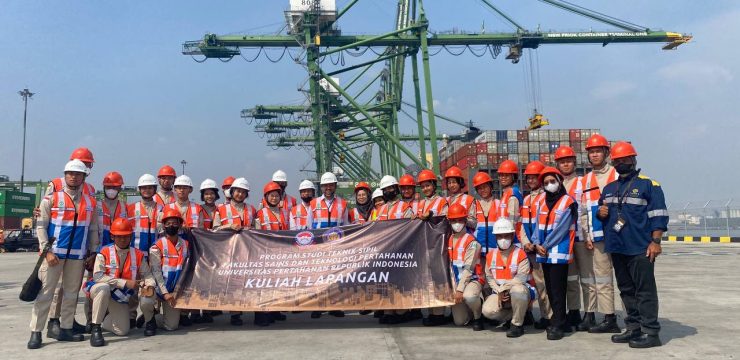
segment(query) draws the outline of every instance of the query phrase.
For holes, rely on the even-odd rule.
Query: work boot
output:
[[[179,325],[184,327],[188,327],[192,326],[193,323],[187,315],[182,315],[180,316]]]
[[[243,321],[241,318],[241,314],[232,314],[230,320],[230,324],[233,326],[241,326],[243,325]]]
[[[80,334],[74,334],[72,329],[66,329],[60,328],[59,334],[57,338],[58,341],[78,342],[84,340],[84,335]]]
[[[146,322],[144,334],[146,336],[152,336],[156,335],[157,325],[156,321],[154,317],[150,320],[151,321]]]
[[[629,340],[629,344],[630,348],[648,348],[662,346],[661,340],[658,335],[649,335],[644,333],[637,337]]]
[[[487,319],[488,324],[492,326],[493,327],[497,327],[501,325],[502,324],[501,321],[494,319]]]
[[[37,349],[41,347],[42,343],[42,339],[41,332],[31,332],[31,336],[27,344],[27,348],[30,349]]]
[[[83,334],[87,333],[86,328],[86,326],[79,323],[75,320],[74,319],[72,331],[76,334]]]
[[[582,319],[581,318],[580,311],[578,310],[570,310],[567,314],[566,322],[568,325],[576,327],[577,326],[581,323]]]
[[[473,324],[472,325],[473,331],[481,331],[485,329],[484,322],[484,318],[482,317],[473,320]]]
[[[136,327],[136,319],[130,319],[129,322],[130,327],[128,328],[133,329]],[[92,331],[92,326],[91,329]]]
[[[274,321],[276,320],[279,321],[283,321],[287,320],[287,316],[286,315],[281,313],[282,312],[270,312],[269,314],[270,318]]]
[[[107,344],[106,343],[103,336],[101,326],[100,324],[92,324],[91,327],[91,334],[90,343],[92,347],[99,347],[104,346]]]
[[[603,321],[599,325],[591,327],[588,331],[590,333],[613,333],[617,334],[622,332],[617,323],[617,319],[615,314],[605,314]]]
[[[521,336],[524,334],[524,330],[523,326],[520,326],[512,325],[506,333],[507,338],[516,338]]]
[[[532,314],[531,310],[527,310],[523,321],[523,326],[530,326],[535,324],[533,313]]]
[[[560,327],[560,330],[565,333],[572,333],[574,328],[574,327],[566,323]]]
[[[345,315],[344,311],[338,310],[334,310],[332,311],[328,311],[329,315],[336,317],[340,317],[340,318],[345,316]]]
[[[269,326],[271,324],[270,313],[266,312],[255,312],[254,321],[254,325],[258,326],[263,327]]]
[[[576,326],[577,331],[586,331],[591,332],[590,330],[596,326],[595,314],[592,312],[586,312],[584,315],[583,320],[581,323]]]
[[[91,321],[88,321],[85,326],[85,332],[86,334],[90,334],[92,329]],[[133,328],[132,326],[131,328]]]
[[[546,318],[542,317],[541,319],[534,324],[534,328],[537,329],[541,330],[546,329],[550,326],[550,320]]]
[[[47,338],[51,338],[55,339],[59,336],[60,328],[60,322],[59,318],[51,318],[48,320],[47,327]]]
[[[322,316],[322,312],[320,311],[312,311],[310,317],[313,319],[317,319],[321,317]]]
[[[139,315],[136,320],[136,328],[142,328],[144,325],[146,321],[145,320],[144,315]]]
[[[611,337],[611,341],[614,343],[628,343],[631,341],[630,340],[638,338],[643,334],[640,329],[636,329],[632,330],[628,329],[623,332],[624,333],[613,335]]]
[[[547,329],[547,339],[550,340],[559,340],[563,338],[564,334],[563,330],[559,327],[552,326]]]

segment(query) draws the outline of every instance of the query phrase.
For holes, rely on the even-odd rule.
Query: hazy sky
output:
[[[90,181],[98,187],[105,172],[119,170],[129,186],[144,172],[154,173],[164,163],[172,164],[180,173],[180,160],[188,160],[187,172],[197,183],[209,176],[220,182],[227,175],[244,176],[259,190],[278,167],[288,171],[293,194],[303,176],[297,171],[311,160],[304,150],[273,151],[239,118],[239,110],[259,104],[299,104],[303,96],[295,90],[305,81],[305,70],[287,59],[274,65],[263,58],[251,64],[238,57],[226,64],[214,59],[201,64],[180,53],[183,41],[200,39],[204,33],[274,33],[282,27],[287,1],[245,1],[235,2],[169,1],[150,2],[5,0],[0,13],[0,135],[0,173],[19,179],[23,106],[18,91],[26,87],[37,94],[29,104],[26,179],[46,179],[59,176],[70,152],[77,146],[89,146],[98,160]],[[740,57],[736,39],[740,38],[740,4],[736,1],[576,1],[582,5],[647,27],[694,34],[696,40],[672,52],[661,51],[661,44],[543,46],[539,51],[544,114],[552,120],[552,128],[601,128],[606,137],[632,140],[640,154],[638,160],[643,172],[662,183],[669,201],[740,198],[736,185],[740,127],[734,107],[740,100],[737,89]],[[456,57],[442,53],[430,59],[437,111],[460,120],[471,120],[484,129],[522,129],[530,112],[524,89],[522,65],[468,54]],[[432,30],[511,31],[510,27],[474,0],[425,1]],[[608,26],[559,11],[535,1],[500,0],[495,2],[528,28],[567,30],[613,30]],[[339,22],[343,32],[369,34],[393,29],[395,0],[363,0]],[[456,133],[460,128],[441,122],[439,132]],[[404,133],[411,133],[416,124],[408,122],[401,126]],[[406,99],[413,99],[407,86]]]

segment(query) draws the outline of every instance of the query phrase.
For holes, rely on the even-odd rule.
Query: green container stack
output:
[[[35,206],[36,195],[10,190],[0,190],[0,228],[5,229],[16,229],[21,227],[22,218],[29,218],[33,217],[33,210]]]

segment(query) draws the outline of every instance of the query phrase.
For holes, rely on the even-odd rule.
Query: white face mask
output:
[[[549,183],[544,187],[547,192],[554,193],[558,191],[560,187],[560,184],[558,183]]]
[[[451,225],[454,232],[457,233],[462,232],[465,226],[465,224],[463,223],[454,223]]]
[[[106,189],[105,192],[105,194],[107,198],[112,200],[117,198],[119,191],[115,189]]]
[[[511,246],[512,240],[510,239],[497,239],[497,244],[499,249],[504,250],[506,250],[510,248]]]

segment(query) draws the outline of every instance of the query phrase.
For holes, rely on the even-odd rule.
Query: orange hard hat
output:
[[[531,162],[526,166],[524,173],[526,175],[536,175],[538,176],[545,167],[545,166],[546,165],[539,161],[536,160]]]
[[[500,174],[518,174],[518,167],[516,163],[512,160],[504,160],[500,165],[497,171]]]
[[[608,141],[603,135],[597,134],[592,134],[587,141],[585,149],[587,150],[591,148],[600,147],[605,147],[609,148],[610,146]]]
[[[464,178],[462,172],[460,168],[456,166],[451,166],[445,173],[444,177],[447,178]]]
[[[94,158],[92,153],[88,148],[84,147],[79,147],[72,152],[69,160],[73,160],[76,159],[85,162],[93,163],[94,162]]]
[[[548,166],[543,169],[539,175],[539,182],[542,183],[545,176],[548,175],[556,175],[559,179],[561,183],[565,177],[562,174],[557,168]]]
[[[422,182],[427,181],[432,181],[436,182],[437,178],[433,171],[425,169],[420,172],[417,177],[417,183],[421,184]]]
[[[610,156],[612,160],[632,156],[637,156],[637,153],[633,145],[627,142],[618,142],[611,148]]]
[[[224,189],[231,186],[235,180],[235,177],[231,176],[228,176],[228,177],[224,179],[222,185],[222,189]]]
[[[117,172],[113,171],[106,174],[103,180],[103,186],[118,187],[123,186],[123,179],[121,174]]]
[[[478,172],[473,178],[473,186],[476,188],[481,185],[487,183],[492,183],[492,179],[488,173],[484,172]]]
[[[554,154],[554,159],[557,160],[565,158],[574,157],[576,157],[576,154],[574,150],[569,146],[561,145],[561,146],[557,148]]]
[[[456,203],[449,206],[447,214],[447,219],[451,220],[458,219],[467,218],[468,214],[466,210],[462,205]]]
[[[276,182],[272,181],[270,182],[268,182],[264,187],[263,192],[264,196],[273,191],[282,191],[282,187]]]
[[[176,173],[174,168],[168,165],[165,165],[160,168],[157,176],[160,177],[169,176],[176,177]]]
[[[177,218],[182,222],[183,220],[179,210],[172,208],[168,207],[164,209],[162,219],[162,223],[164,223],[167,219],[172,218]]]
[[[415,186],[416,184],[412,175],[406,174],[399,178],[399,186]]]
[[[110,230],[111,235],[116,235],[123,236],[130,235],[134,232],[131,223],[126,219],[120,218],[116,218],[111,225]]]
[[[371,187],[367,182],[362,182],[357,183],[354,189],[354,191],[355,193],[361,189],[364,189],[368,191],[368,192],[372,192],[372,188]]]

